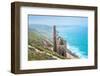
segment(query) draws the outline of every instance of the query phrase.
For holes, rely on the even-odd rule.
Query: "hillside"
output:
[[[78,56],[73,53],[67,48],[64,46],[66,46],[66,44],[62,37],[60,37],[57,35],[60,39],[61,42],[61,38],[62,39],[65,45],[60,45],[60,47],[56,52],[53,50],[54,46],[53,37],[52,27],[47,25],[35,24],[31,24],[33,25],[29,25],[28,34],[28,59],[29,61],[34,60],[50,60],[54,59],[52,60],[63,59],[68,59],[79,58]],[[62,50],[63,51],[65,50],[65,51],[63,54]],[[65,56],[62,55],[65,54]],[[57,46],[59,46],[58,44]],[[65,47],[65,49],[63,48]]]
[[[46,60],[59,59],[66,59],[62,56],[61,56],[55,52],[53,50],[53,45],[52,41],[49,40],[51,39],[49,39],[45,36],[39,33],[34,31],[30,31],[29,33],[28,31],[28,38],[29,36],[28,41],[28,60]]]

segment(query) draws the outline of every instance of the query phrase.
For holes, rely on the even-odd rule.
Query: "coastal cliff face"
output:
[[[56,52],[60,55],[65,57],[66,59],[69,58],[67,59],[79,58],[79,57],[70,51],[67,47],[67,41],[66,41],[60,36],[59,35],[58,33],[57,35],[56,26],[53,26],[53,30],[54,44],[54,51]],[[55,51],[55,50],[56,50],[57,51]]]
[[[30,28],[32,29],[29,29],[28,36],[28,59],[29,61],[34,60],[53,60],[64,59],[68,59],[79,58],[79,57],[71,52],[66,46],[67,46],[67,42],[61,37],[56,35],[55,32],[56,34],[56,27],[53,33],[55,34],[53,34],[54,36],[54,40],[56,41],[54,41],[49,37],[47,36],[50,36],[51,32],[49,29],[49,35],[48,32],[45,30],[43,29],[46,28],[52,29],[47,26],[42,26],[41,30],[37,30],[37,27],[32,27],[35,29]]]

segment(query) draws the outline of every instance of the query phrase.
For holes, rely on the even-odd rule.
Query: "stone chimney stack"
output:
[[[57,43],[56,39],[57,41],[56,36],[56,26],[54,24],[53,29],[53,37],[54,47],[53,49],[56,53],[57,51]]]

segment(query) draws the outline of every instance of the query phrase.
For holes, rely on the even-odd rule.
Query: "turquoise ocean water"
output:
[[[67,42],[67,45],[66,45],[69,50],[70,48],[70,50],[81,58],[88,58],[88,27],[86,26],[77,26],[77,27],[73,25],[74,26],[70,25],[72,26],[68,25],[70,26],[58,26],[56,27],[59,35],[64,38],[64,40],[68,41]]]

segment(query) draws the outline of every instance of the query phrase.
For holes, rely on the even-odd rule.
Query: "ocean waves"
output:
[[[70,51],[71,49],[71,52],[77,55],[78,56],[80,56],[78,57],[83,59],[84,58],[85,59],[89,57],[84,53],[86,52],[81,51],[78,47],[71,45],[67,43],[67,47]]]

